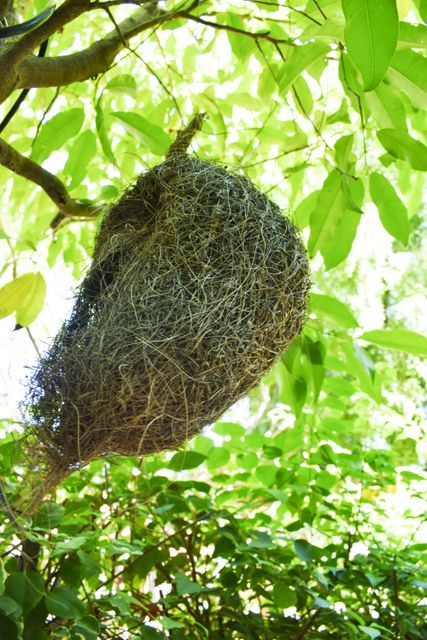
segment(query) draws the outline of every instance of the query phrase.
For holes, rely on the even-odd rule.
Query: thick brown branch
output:
[[[59,6],[48,20],[35,29],[19,38],[13,45],[9,47],[5,57],[8,63],[11,67],[15,67],[40,45],[43,41],[47,39],[56,32],[85,12],[89,9],[91,4],[90,0],[66,0]]]
[[[94,217],[99,212],[99,208],[79,203],[71,198],[63,183],[55,176],[30,159],[22,155],[4,141],[0,139],[0,164],[40,186],[59,209],[61,218],[72,216],[79,217]]]
[[[136,11],[128,18],[119,24],[119,31],[115,29],[101,39],[82,51],[74,54],[52,58],[38,58],[34,56],[30,56],[22,62],[19,68],[19,78],[16,87],[24,88],[60,86],[69,84],[73,82],[86,80],[106,70],[119,52],[125,47],[130,39],[141,32],[165,20],[164,12],[160,13],[152,6],[148,5]]]

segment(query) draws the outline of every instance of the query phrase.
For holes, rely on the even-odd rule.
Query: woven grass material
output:
[[[293,339],[301,332],[305,316],[309,281],[307,256],[294,226],[267,197],[258,191],[247,179],[229,173],[218,166],[178,152],[142,176],[106,214],[97,237],[92,264],[77,293],[74,309],[31,379],[29,396],[32,430],[51,465],[69,472],[96,457],[109,454],[142,455],[177,447],[219,417],[231,405],[255,385]]]

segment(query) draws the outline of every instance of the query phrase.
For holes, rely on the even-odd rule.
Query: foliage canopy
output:
[[[59,286],[63,293],[88,265],[99,215],[138,174],[160,162],[177,133],[197,111],[209,116],[192,146],[198,156],[243,172],[284,209],[301,229],[312,261],[314,289],[306,329],[246,400],[181,451],[146,457],[99,459],[68,478],[31,518],[18,510],[38,477],[23,454],[19,413],[5,402],[1,419],[0,630],[8,640],[185,639],[427,639],[425,616],[427,581],[425,507],[427,449],[425,445],[426,309],[422,295],[427,281],[423,192],[427,162],[426,116],[427,92],[427,4],[425,0],[180,0],[154,1],[65,0],[35,29],[6,38],[0,27],[0,101],[7,115],[21,89],[31,89],[0,137],[1,257],[0,316],[8,338],[15,324],[21,329],[13,335],[14,359],[26,341],[42,342],[54,329]],[[0,14],[13,27],[47,8],[44,0],[16,2],[0,0]],[[46,56],[34,54],[49,37]]]

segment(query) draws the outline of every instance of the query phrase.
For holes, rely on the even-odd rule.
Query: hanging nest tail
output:
[[[284,217],[277,206],[255,188],[248,179],[229,173],[217,165],[189,156],[177,149],[162,163],[139,177],[104,217],[96,242],[92,264],[78,291],[73,311],[37,368],[30,383],[28,404],[33,433],[40,444],[40,450],[51,466],[63,470],[65,475],[96,457],[110,454],[143,455],[167,449],[175,449],[216,419],[241,396],[254,386],[303,327],[309,285],[308,264],[305,250],[292,223]]]

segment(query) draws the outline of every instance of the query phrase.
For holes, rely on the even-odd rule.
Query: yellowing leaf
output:
[[[0,290],[0,317],[4,317],[16,311],[16,321],[22,326],[28,326],[37,316],[43,307],[46,289],[46,284],[43,276],[39,273],[29,273],[17,278],[3,286]]]

